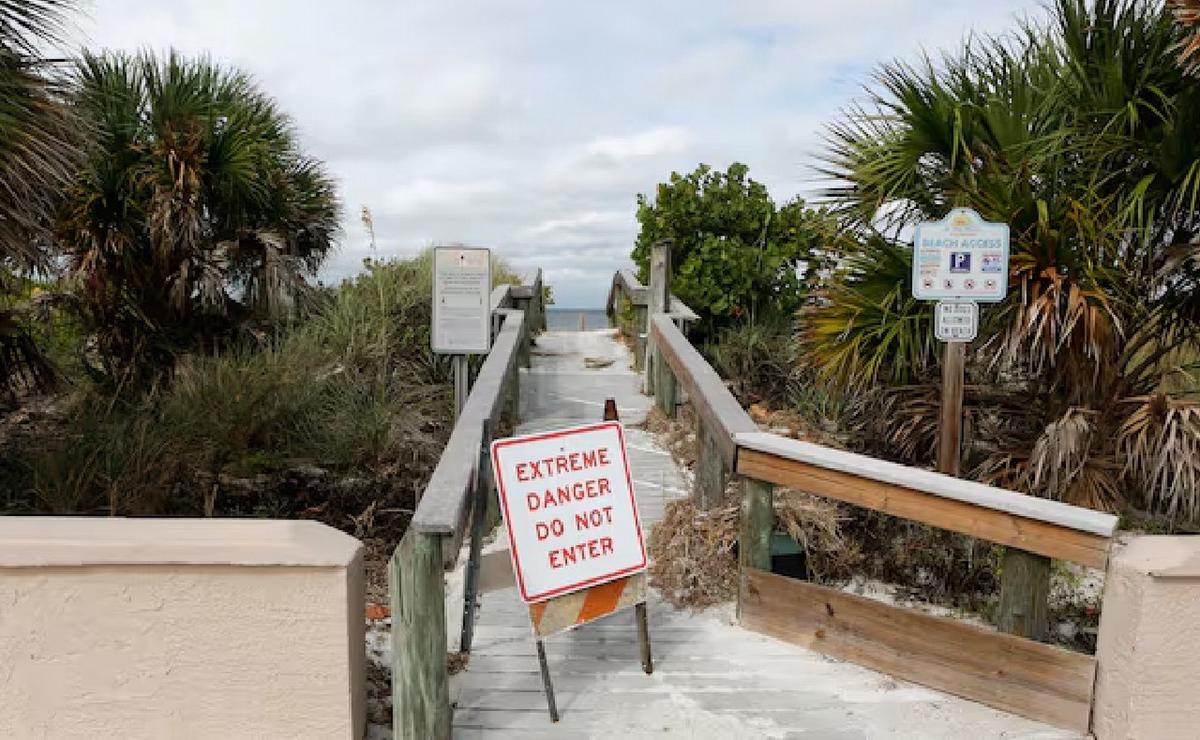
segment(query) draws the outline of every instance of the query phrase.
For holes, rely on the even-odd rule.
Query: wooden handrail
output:
[[[651,340],[655,345],[660,356],[670,368],[678,383],[682,385],[704,426],[712,436],[715,445],[730,470],[735,470],[738,452],[735,435],[759,431],[757,426],[730,391],[715,370],[709,365],[675,324],[670,314],[657,314],[651,318]]]
[[[501,309],[504,320],[500,331],[476,378],[475,382],[436,467],[425,488],[409,527],[419,532],[450,536],[460,541],[467,511],[468,497],[473,479],[482,437],[482,422],[486,419],[498,421],[504,404],[506,385],[517,368],[520,346],[524,336],[525,314],[519,310]]]
[[[922,494],[945,498],[1107,538],[1113,535],[1119,522],[1117,516],[1056,501],[1039,498],[935,472],[789,438],[766,432],[737,434],[736,440],[740,448],[752,450],[787,460],[811,465],[890,485],[906,488]]]
[[[503,308],[510,308],[513,306],[512,285],[499,285],[494,288],[490,297],[490,306],[493,314]]]
[[[498,285],[490,295],[493,321],[500,320],[489,355],[485,358],[446,445],[418,503],[412,521],[389,561],[390,596],[392,611],[393,683],[393,732],[395,737],[450,737],[451,709],[446,658],[445,568],[454,566],[474,500],[481,498],[477,486],[490,484],[480,462],[486,426],[493,429],[507,409],[514,423],[519,389],[519,366],[528,361],[532,333],[544,328],[541,269],[530,286]],[[474,516],[485,516],[487,512],[477,511]]]
[[[452,564],[462,540],[470,503],[470,494],[475,477],[484,419],[497,423],[513,386],[518,366],[527,356],[527,344],[531,333],[541,328],[544,314],[541,309],[542,274],[539,268],[531,285],[501,285],[493,289],[490,298],[493,315],[502,322],[489,353],[485,358],[441,456],[418,502],[410,527],[417,532],[444,537],[444,554],[448,565]],[[513,308],[519,301],[529,307],[529,311]]]
[[[1052,558],[1072,561],[1088,567],[1104,568],[1118,519],[1113,515],[1027,495],[937,473],[791,439],[769,433],[757,432],[735,435],[739,449],[737,472],[755,479],[800,490]]]
[[[647,306],[649,302],[649,288],[640,282],[632,270],[622,269],[615,273],[606,303],[606,312],[609,316],[613,315],[617,307],[617,301],[618,295],[623,295],[633,306]],[[675,319],[687,322],[699,320],[699,316],[681,300],[676,296],[672,294],[669,314]]]

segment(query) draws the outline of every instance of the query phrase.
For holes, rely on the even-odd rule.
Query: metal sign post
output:
[[[955,208],[942,221],[922,222],[915,231],[912,273],[913,294],[916,299],[939,301],[935,309],[935,337],[944,343],[942,389],[937,465],[940,472],[957,476],[960,472],[963,395],[966,345],[977,337],[979,318],[978,303],[1002,301],[1007,292],[1010,241],[1008,224],[986,222],[972,209]]]
[[[490,250],[482,248],[435,247],[433,259],[433,296],[431,342],[433,353],[453,355],[456,420],[461,412],[469,392],[468,355],[489,352],[492,335],[492,318],[490,314],[491,268]]]

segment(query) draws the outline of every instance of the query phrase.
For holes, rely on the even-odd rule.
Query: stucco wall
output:
[[[362,548],[357,540],[317,523],[252,520],[160,520],[0,518],[0,738],[249,738],[359,738],[365,727]]]
[[[1099,740],[1197,738],[1200,732],[1200,536],[1181,537],[1147,536],[1131,538],[1118,545],[1111,559],[1106,580],[1097,652],[1098,667],[1092,731]]]

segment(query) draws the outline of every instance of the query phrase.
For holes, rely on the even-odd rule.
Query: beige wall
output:
[[[1130,538],[1116,547],[1108,569],[1097,650],[1098,668],[1092,731],[1099,740],[1120,739],[1165,740],[1200,737],[1200,536],[1180,537],[1146,536]]]
[[[363,736],[365,714],[362,550],[359,541],[317,523],[256,520],[147,520],[24,518],[0,517],[0,738],[342,738]]]

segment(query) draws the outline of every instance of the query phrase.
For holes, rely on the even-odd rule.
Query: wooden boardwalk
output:
[[[733,624],[732,606],[697,613],[675,610],[654,596],[649,606],[655,670],[651,677],[641,672],[632,610],[547,639],[546,644],[561,715],[558,725],[549,721],[526,609],[512,588],[484,595],[469,669],[452,678],[451,697],[457,706],[453,720],[455,738],[578,738],[585,737],[792,738],[1073,738],[1077,735],[910,684],[744,630]],[[539,336],[530,369],[521,372],[521,432],[541,431],[600,419],[605,398],[616,398],[623,422],[634,427],[644,419],[652,400],[640,393],[641,380],[630,368],[629,352],[607,332],[549,332]],[[632,467],[642,519],[648,528],[660,519],[667,501],[687,494],[690,483],[652,436],[636,428],[628,431]],[[584,357],[611,357],[615,362],[602,369],[586,369]]]

